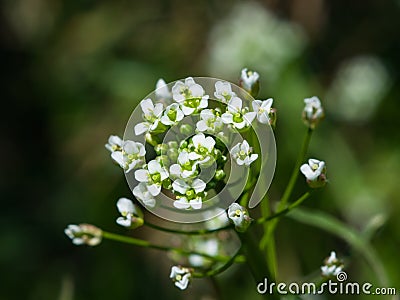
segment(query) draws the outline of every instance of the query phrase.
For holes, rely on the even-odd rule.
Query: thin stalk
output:
[[[215,276],[223,272],[229,268],[233,263],[237,262],[237,258],[239,257],[239,252],[238,252],[230,258],[225,264],[218,268],[214,269],[208,271],[203,273],[195,272],[191,275],[196,278],[209,277]]]
[[[189,235],[200,235],[209,234],[225,230],[233,229],[233,226],[230,224],[223,227],[208,230],[206,229],[188,231],[172,229],[167,228],[151,223],[147,221],[144,221],[144,225],[157,230],[165,232],[180,234]]]
[[[230,260],[230,257],[217,255],[215,256],[195,251],[191,251],[179,248],[164,246],[153,244],[147,241],[130,237],[124,236],[117,234],[104,231],[102,233],[103,238],[133,245],[141,247],[149,248],[164,251],[171,251],[176,252],[182,255],[198,255],[210,259],[214,261],[225,262]]]

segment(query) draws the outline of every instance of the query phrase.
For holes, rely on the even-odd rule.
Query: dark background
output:
[[[163,77],[167,82],[190,76],[214,76],[236,82],[241,68],[247,66],[261,74],[261,100],[272,96],[278,112],[277,142],[278,158],[276,173],[270,192],[272,200],[279,199],[288,179],[305,131],[300,119],[303,98],[318,95],[323,102],[327,115],[311,142],[310,155],[327,161],[329,185],[304,205],[327,212],[360,231],[373,221],[381,225],[371,241],[379,256],[392,286],[400,287],[399,259],[400,239],[398,172],[400,168],[399,68],[400,62],[400,1],[324,1],[320,0],[264,1],[122,1],[2,0],[0,21],[1,35],[1,158],[0,263],[1,276],[0,299],[162,299],[209,299],[224,298],[217,293],[224,294],[226,299],[258,299],[254,284],[246,268],[235,267],[215,280],[198,280],[184,293],[175,288],[168,278],[170,262],[164,253],[144,250],[107,241],[95,248],[75,247],[62,232],[68,223],[89,222],[111,231],[126,233],[114,223],[117,216],[115,202],[120,196],[132,197],[120,170],[112,164],[104,145],[110,134],[122,134],[131,112],[141,99],[153,90],[158,78]],[[353,281],[376,281],[369,266],[355,255],[349,245],[341,239],[315,228],[285,218],[277,230],[277,247],[281,280],[288,282],[317,271],[323,259],[333,250],[346,257],[353,255],[348,274]],[[158,238],[153,231],[138,229],[134,236]],[[306,187],[301,178],[294,193],[298,196]]]

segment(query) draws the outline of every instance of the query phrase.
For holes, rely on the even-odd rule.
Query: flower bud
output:
[[[193,134],[194,130],[193,132],[193,127],[191,125],[187,124],[184,124],[180,126],[180,130],[181,134],[186,135],[184,136],[189,136]]]
[[[168,166],[170,165],[170,161],[168,156],[166,155],[159,155],[161,156],[157,156],[156,159],[161,165],[162,166]],[[166,152],[168,151],[164,152],[164,153],[168,153]]]
[[[177,149],[173,148],[169,148],[167,152],[167,156],[169,157],[170,161],[175,162],[177,159],[179,154]]]
[[[159,155],[166,154],[166,153],[168,149],[169,148],[167,144],[161,143],[163,144],[157,144],[154,148],[155,151],[157,155]]]
[[[318,97],[314,96],[314,97],[304,99],[305,106],[303,110],[302,116],[304,123],[310,128],[314,130],[316,126],[324,117],[325,116],[323,108],[320,101]]]
[[[239,86],[246,90],[249,94],[255,97],[258,95],[259,89],[259,75],[257,72],[246,69],[248,68],[243,68],[241,72],[241,76],[239,82]]]
[[[225,178],[226,174],[224,171],[225,170],[220,169],[216,171],[215,174],[215,179],[219,181]]]
[[[169,141],[167,144],[169,149],[170,148],[178,149],[179,146],[177,141]]]
[[[151,134],[152,133],[146,133],[145,136],[146,142],[154,147],[159,144],[159,140],[156,136]]]
[[[243,207],[237,203],[233,203],[229,206],[228,211],[228,216],[230,220],[234,223],[235,227],[235,229],[239,232],[245,232],[251,223],[252,220],[249,215],[247,210]]]

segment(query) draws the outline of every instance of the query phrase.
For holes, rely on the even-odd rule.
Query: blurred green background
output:
[[[245,267],[235,267],[213,280],[198,280],[184,293],[175,288],[168,278],[171,263],[165,254],[106,241],[102,245],[92,248],[73,246],[62,230],[70,223],[89,222],[108,230],[125,233],[115,222],[117,215],[115,203],[120,196],[132,197],[121,171],[112,164],[104,145],[110,134],[122,134],[131,112],[142,98],[153,90],[158,78],[163,77],[167,82],[191,76],[213,76],[236,82],[242,67],[252,68],[261,74],[261,100],[272,96],[279,115],[276,135],[278,154],[276,174],[269,193],[272,200],[277,200],[285,187],[306,129],[300,118],[303,98],[318,95],[326,108],[326,119],[319,127],[311,142],[310,155],[327,162],[330,184],[305,204],[309,208],[331,214],[358,231],[373,228],[372,245],[376,250],[391,286],[400,288],[399,254],[400,244],[400,212],[398,175],[400,168],[399,68],[400,64],[400,1],[343,1],[303,0],[229,1],[196,1],[190,2],[161,0],[131,1],[1,0],[2,112],[1,162],[0,261],[0,299],[259,299],[255,285]],[[315,272],[333,249],[342,257],[352,257],[347,270],[350,280],[378,282],[370,266],[342,238],[286,217],[277,229],[277,248],[281,281],[289,282]],[[139,228],[134,234],[144,238],[158,238],[155,232]],[[306,186],[301,177],[293,194],[300,195]],[[313,299],[331,299],[322,295]],[[350,297],[363,300],[367,296]]]

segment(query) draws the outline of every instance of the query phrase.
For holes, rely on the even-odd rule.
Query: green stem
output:
[[[266,253],[266,259],[271,273],[275,278],[277,275],[277,258],[275,244],[275,240],[273,239],[269,240],[269,244],[264,235],[260,242],[260,249]],[[268,195],[265,195],[264,199],[261,202],[261,207],[262,219],[266,219],[270,220],[275,218],[277,216],[273,215],[271,217],[271,212],[270,203]],[[263,227],[264,233],[268,231],[269,224],[267,222],[263,222]],[[258,220],[255,223],[259,225]]]
[[[280,209],[286,206],[286,204],[288,201],[290,197],[298,177],[300,167],[303,162],[304,162],[305,158],[311,138],[313,130],[314,129],[308,128],[307,132],[303,141],[302,147],[299,153],[295,166],[293,170],[288,184],[280,201],[278,208]]]
[[[312,193],[312,191],[307,191],[309,192],[304,193],[301,197],[291,204],[286,208],[281,210],[274,214],[267,217],[263,217],[256,220],[255,223],[258,224],[262,224],[266,222],[270,221],[278,217],[280,217],[288,213],[295,208],[305,201],[305,200],[309,198]]]
[[[211,277],[219,274],[223,272],[229,268],[233,263],[238,262],[238,258],[239,258],[239,262],[243,259],[239,257],[239,252],[238,252],[230,258],[225,264],[218,268],[207,271],[208,272],[200,273],[194,272],[192,275],[193,277],[198,278],[207,277]]]
[[[179,248],[170,247],[158,245],[153,244],[147,241],[130,237],[120,235],[104,231],[102,233],[103,238],[116,241],[133,245],[141,247],[149,248],[164,251],[173,251],[185,256],[192,255],[198,255],[210,259],[214,261],[225,262],[230,260],[232,258],[225,256],[221,256],[219,255],[215,256],[195,251],[191,251]]]
[[[180,234],[189,235],[200,235],[209,234],[225,230],[233,229],[233,226],[230,224],[223,227],[207,230],[205,229],[188,231],[172,229],[167,228],[151,223],[147,221],[144,221],[144,225],[157,230],[165,232]]]

